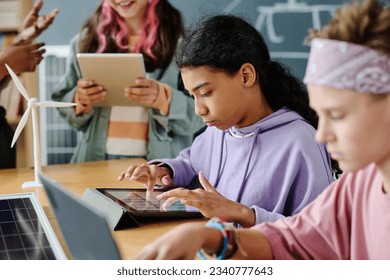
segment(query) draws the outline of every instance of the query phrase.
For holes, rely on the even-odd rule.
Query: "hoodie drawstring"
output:
[[[246,187],[246,183],[249,167],[254,148],[255,148],[257,137],[258,136],[260,132],[260,128],[257,128],[255,132],[254,133],[249,152],[246,163],[245,170],[243,177],[241,181],[241,184],[237,198],[236,202],[240,203],[241,201],[242,196]]]
[[[224,130],[226,131],[223,131],[221,139],[221,149],[220,153],[219,164],[217,172],[217,176],[216,180],[214,184],[214,188],[217,189],[218,184],[221,177],[222,169],[223,151],[224,151],[225,133],[228,131]],[[226,163],[225,161],[224,166]]]
[[[247,158],[246,162],[245,169],[239,190],[239,192],[236,201],[240,203],[243,194],[246,187],[246,182],[249,168],[254,148],[255,148],[257,137],[259,134],[261,129],[257,128],[252,134],[251,132],[251,137],[253,137],[250,148]],[[229,131],[225,130],[227,131],[223,131],[222,135],[221,144],[221,149],[218,169],[217,174],[216,182],[214,184],[215,189],[217,189],[218,184],[220,180],[222,171],[222,165],[224,148],[225,134],[225,133]],[[241,137],[244,138],[248,138],[246,137]],[[236,136],[231,135],[234,137]]]

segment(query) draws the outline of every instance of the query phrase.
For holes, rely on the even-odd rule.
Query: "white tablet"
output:
[[[145,77],[145,68],[142,54],[136,53],[78,53],[77,58],[81,73],[83,78],[87,78],[92,80],[97,84],[104,86],[107,92],[107,94],[104,100],[94,105],[98,107],[121,106],[144,106],[131,100],[124,96],[124,88],[130,86],[134,85],[135,79],[139,77]]]

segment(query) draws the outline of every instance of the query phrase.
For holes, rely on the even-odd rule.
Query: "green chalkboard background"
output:
[[[170,0],[170,2],[182,12],[186,25],[191,24],[202,16],[220,13],[231,13],[245,17],[263,34],[269,46],[273,58],[279,60],[290,67],[299,78],[303,77],[308,55],[309,47],[304,45],[303,41],[309,28],[318,28],[326,24],[336,9],[343,3],[348,1],[338,0],[331,1],[319,0],[250,0]],[[85,20],[94,10],[101,0],[53,0],[45,1],[44,12],[58,6],[62,10],[52,27],[39,38],[49,45],[67,45],[70,39],[80,28]]]

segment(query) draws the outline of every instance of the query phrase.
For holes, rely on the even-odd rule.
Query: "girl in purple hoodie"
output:
[[[140,166],[131,166],[119,176],[119,181],[125,178],[146,183],[148,190],[152,191],[155,185],[174,188],[160,195],[157,199],[167,199],[162,208],[178,200],[186,205],[198,208],[205,217],[224,216],[226,221],[235,222],[245,228],[264,221],[274,221],[282,217],[295,214],[315,198],[332,182],[332,173],[331,162],[325,147],[315,141],[316,114],[309,106],[306,88],[279,63],[270,59],[269,51],[262,37],[256,29],[243,19],[228,15],[219,15],[205,20],[187,35],[181,43],[176,59],[180,69],[185,88],[195,98],[195,113],[202,117],[207,126],[206,131],[195,139],[191,147],[183,150],[177,158],[155,160]]]

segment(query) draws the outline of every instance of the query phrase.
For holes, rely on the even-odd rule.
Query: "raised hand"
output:
[[[8,75],[4,65],[6,63],[13,69],[16,74],[19,74],[25,72],[31,72],[35,71],[36,66],[40,63],[43,57],[45,50],[41,48],[44,46],[44,43],[35,43],[37,44],[25,45],[19,45],[17,46],[13,45],[4,49],[0,53],[1,72],[4,73],[3,76]]]
[[[22,25],[21,30],[19,33],[15,44],[24,43],[30,43],[51,25],[59,11],[59,9],[53,9],[49,14],[45,15],[38,15],[43,5],[43,0],[38,0],[35,4],[32,9],[28,14],[25,19]]]

